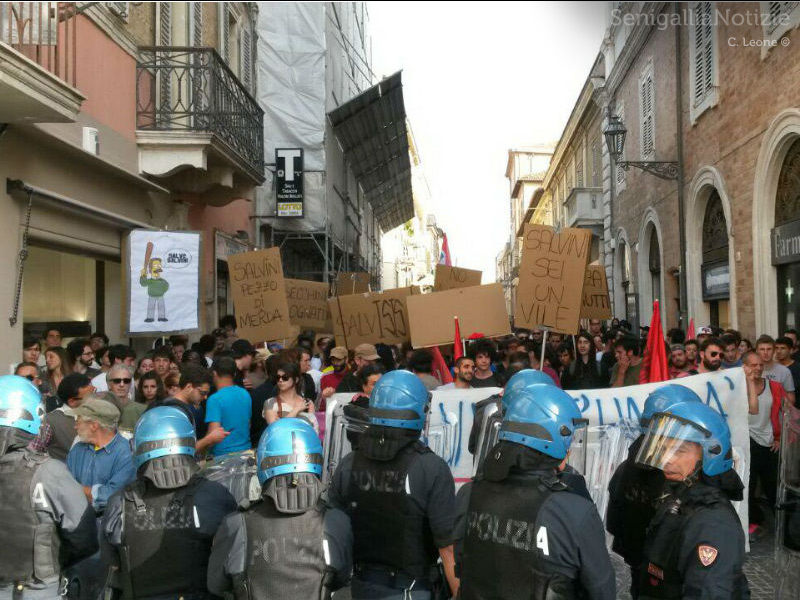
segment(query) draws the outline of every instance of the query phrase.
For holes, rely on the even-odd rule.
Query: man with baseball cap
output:
[[[249,389],[252,387],[252,383],[247,377],[254,358],[256,354],[256,350],[248,340],[244,339],[238,339],[231,344],[231,351],[236,364],[237,371],[237,375],[234,380],[235,385]]]
[[[327,399],[336,392],[337,388],[348,373],[348,352],[346,348],[341,346],[336,346],[330,350],[330,364],[334,371],[324,374],[320,382],[321,396],[319,410],[324,411],[326,406]]]
[[[356,346],[354,353],[354,362],[356,366],[356,371],[350,373],[345,376],[336,388],[336,393],[357,393],[361,391],[361,386],[358,380],[358,373],[366,366],[374,363],[380,359],[375,346],[367,343]]]
[[[67,456],[67,467],[79,484],[83,486],[84,494],[96,512],[102,513],[110,496],[115,492],[134,480],[136,475],[129,442],[117,433],[117,426],[120,416],[119,410],[111,403],[97,396],[92,395],[85,399],[81,405],[74,409],[76,419],[75,428],[80,441],[74,445]]]

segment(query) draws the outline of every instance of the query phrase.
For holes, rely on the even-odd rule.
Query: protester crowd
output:
[[[333,393],[347,393],[355,410],[370,405],[370,394],[386,374],[401,370],[414,374],[424,390],[503,388],[517,372],[533,369],[543,372],[557,389],[576,390],[638,385],[648,328],[641,328],[638,337],[624,320],[585,322],[587,328],[574,337],[543,331],[523,332],[494,341],[476,335],[464,344],[465,353],[452,361],[452,354],[400,346],[362,344],[351,351],[335,344],[334,338],[304,332],[288,346],[259,343],[258,347],[237,335],[234,317],[224,317],[218,329],[191,344],[182,335],[160,340],[141,356],[125,344],[110,345],[104,333],[94,333],[87,339],[73,339],[64,348],[59,330],[47,330],[44,340],[26,338],[20,362],[13,373],[32,382],[39,390],[45,411],[42,424],[27,447],[64,463],[96,515],[102,517],[114,495],[135,482],[143,460],[130,439],[155,408],[171,407],[186,418],[193,441],[192,460],[212,464],[224,456],[257,448],[264,433],[282,422],[301,422],[318,436],[324,424],[324,413]],[[677,383],[686,376],[743,366],[747,387],[751,450],[750,535],[758,536],[765,522],[765,509],[775,505],[779,459],[781,410],[795,403],[800,369],[797,331],[789,330],[777,339],[762,334],[753,344],[735,331],[703,327],[691,339],[680,329],[669,330],[666,341],[670,378]],[[439,549],[449,547],[453,515],[440,515],[437,527]],[[447,579],[452,588],[451,554],[442,553]],[[453,513],[444,499],[441,506]]]

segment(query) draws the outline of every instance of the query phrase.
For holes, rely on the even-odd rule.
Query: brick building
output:
[[[800,24],[800,8],[794,3],[610,3],[606,38],[569,122],[575,124],[586,111],[588,96],[597,104],[604,133],[615,116],[627,130],[622,153],[615,161],[603,141],[603,257],[606,266],[615,315],[641,325],[649,323],[654,298],[661,302],[664,327],[686,326],[691,316],[697,326],[708,324],[737,328],[750,338],[762,333],[778,334],[800,324],[800,141],[800,38],[795,28]],[[558,148],[574,144],[574,125],[568,124]],[[558,185],[545,182],[544,202],[558,197]],[[551,169],[554,175],[565,161],[557,151]]]

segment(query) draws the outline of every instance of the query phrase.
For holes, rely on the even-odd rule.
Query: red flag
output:
[[[431,347],[429,350],[433,358],[432,373],[442,384],[452,383],[453,379],[439,348],[437,347]]]
[[[647,339],[647,343],[641,367],[639,378],[639,384],[665,381],[669,380],[669,373],[667,363],[664,335],[661,323],[659,304],[657,300],[653,302],[653,314]]]
[[[446,234],[443,233],[443,240],[441,248],[439,260],[439,264],[447,266],[452,266],[451,262],[451,258]]]
[[[694,322],[693,318],[690,318],[689,326],[686,338],[686,341],[696,339],[695,332]]]
[[[463,356],[463,343],[460,332],[459,321],[457,315],[454,318],[455,325],[454,348],[454,354],[453,358],[454,362]]]

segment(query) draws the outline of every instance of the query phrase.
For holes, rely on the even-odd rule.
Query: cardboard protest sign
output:
[[[231,289],[237,323],[237,332],[240,337],[255,342],[279,340],[291,338],[294,331],[289,316],[280,252],[278,248],[267,249],[231,255],[227,259],[229,267]]]
[[[336,282],[336,296],[342,296],[354,294],[366,293],[370,291],[370,274],[365,272],[342,272],[337,275]]]
[[[454,317],[458,315],[461,334],[467,338],[473,333],[481,333],[488,338],[510,334],[510,327],[502,285],[497,283],[411,296],[407,300],[408,311],[411,329],[411,343],[416,348],[438,345],[452,344],[454,340]]]
[[[126,287],[126,305],[125,334],[130,335],[163,335],[169,333],[187,333],[200,331],[200,292],[201,236],[200,232],[171,232],[139,229],[131,231],[125,243],[124,279]]]
[[[605,268],[599,265],[589,265],[586,270],[583,291],[583,298],[580,317],[590,319],[612,319],[612,313],[610,304],[608,286]]]
[[[552,227],[526,223],[523,239],[523,252],[518,285],[515,315],[515,326],[530,329],[542,327],[555,332],[574,335],[579,331],[585,274],[590,252],[591,232],[585,229],[568,228],[556,233]]]
[[[476,286],[481,285],[482,272],[477,270],[473,270],[443,265],[436,265],[434,289],[433,287],[434,292],[465,287]]]
[[[407,298],[414,293],[413,288],[407,287],[372,293],[349,295],[332,298],[328,301],[332,316],[337,345],[343,345],[349,349],[353,349],[360,344],[369,343],[399,344],[409,340],[408,315],[406,305]]]
[[[329,310],[327,302],[329,285],[324,283],[291,279],[285,279],[285,286],[290,322],[302,329],[309,329],[317,331],[330,331],[331,327]]]

